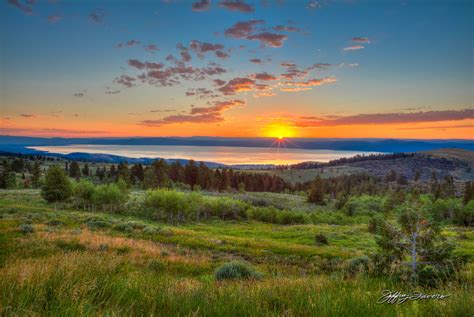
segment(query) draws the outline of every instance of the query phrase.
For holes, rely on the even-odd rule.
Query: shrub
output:
[[[116,184],[107,184],[103,185],[100,185],[96,187],[93,197],[94,204],[98,207],[105,210],[113,212],[118,210],[122,208],[124,204],[128,199],[128,191],[122,187],[122,189]]]
[[[24,234],[29,234],[34,232],[34,229],[32,225],[28,224],[23,224],[19,226],[18,231]]]
[[[122,224],[115,225],[114,228],[115,230],[123,232],[133,232],[134,228],[128,224],[126,223],[120,223]]]
[[[165,265],[163,262],[156,260],[151,260],[148,265],[149,268],[154,271],[159,272],[164,270],[166,266]]]
[[[328,238],[323,234],[318,234],[315,236],[315,240],[317,244],[321,244],[328,245],[329,241],[328,243]]]
[[[215,272],[215,276],[216,280],[235,279],[260,279],[262,276],[262,274],[256,270],[253,266],[246,262],[240,261],[231,261],[224,264],[218,268]]]
[[[54,219],[55,220],[52,220],[48,222],[47,223],[48,226],[63,226],[66,224],[63,221]]]
[[[49,168],[46,174],[45,178],[45,182],[42,188],[41,194],[44,199],[50,203],[55,202],[59,202],[67,200],[72,194],[72,186],[70,181],[64,171],[61,167],[55,165]]]
[[[71,241],[57,240],[55,243],[57,246],[65,251],[69,252],[80,251],[84,251],[86,250],[86,246],[77,241]]]
[[[347,269],[350,274],[355,274],[361,272],[365,272],[368,270],[369,264],[369,258],[366,256],[359,256],[361,257],[356,257],[349,260],[348,265],[348,269]]]
[[[90,218],[85,222],[90,229],[93,229],[110,227],[111,225],[110,223],[102,219],[98,218]]]
[[[349,199],[345,205],[344,209],[347,215],[351,216],[360,215],[369,215],[380,212],[384,210],[384,204],[385,200],[383,197],[364,195],[359,196],[354,196]]]
[[[96,188],[91,182],[84,180],[82,180],[75,184],[74,189],[74,193],[75,203],[77,207],[81,207],[84,209],[88,209],[92,207],[94,202],[93,198],[94,198]]]

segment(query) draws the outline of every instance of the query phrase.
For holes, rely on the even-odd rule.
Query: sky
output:
[[[260,137],[459,139],[474,139],[474,57],[473,53],[474,1],[452,1],[270,0],[195,0],[131,1],[1,0],[0,10],[0,134],[54,137],[187,136]]]

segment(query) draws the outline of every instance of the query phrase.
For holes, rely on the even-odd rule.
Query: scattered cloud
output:
[[[121,84],[128,88],[130,88],[136,85],[136,78],[126,75],[122,75],[114,79],[114,83]]]
[[[198,0],[200,1],[193,2],[192,5],[192,10],[195,11],[199,12],[206,11],[210,8],[211,2],[210,0]]]
[[[294,86],[299,87],[309,87],[320,86],[324,84],[333,83],[334,83],[338,80],[334,77],[325,77],[327,78],[317,79],[312,79],[307,81],[299,82],[285,82],[286,85]]]
[[[219,88],[217,89],[225,95],[232,95],[238,93],[238,92],[249,91],[253,90],[255,83],[255,81],[249,78],[243,77],[244,78],[236,77],[236,78],[229,80],[226,84]]]
[[[52,23],[56,23],[60,21],[62,19],[62,15],[58,14],[54,14],[56,15],[49,15],[47,19],[48,19],[48,22]]]
[[[250,77],[254,79],[265,81],[271,81],[276,80],[279,78],[275,76],[267,73],[265,72],[261,72],[263,73],[259,73],[251,74]]]
[[[89,18],[92,22],[97,23],[99,24],[103,22],[106,15],[106,11],[104,9],[98,8],[96,9],[95,9],[89,14]]]
[[[224,48],[225,47],[221,44],[215,44],[204,42],[200,42],[196,40],[191,41],[191,42],[189,46],[191,50],[195,52],[201,59],[206,53],[210,52],[214,53],[218,58],[220,58],[224,59],[230,56],[227,53],[223,52]]]
[[[187,96],[195,96],[200,99],[209,98],[215,98],[220,96],[218,95],[213,93],[213,91],[206,88],[191,88],[184,94]]]
[[[38,117],[34,114],[27,113],[23,113],[19,115],[20,117],[27,118],[33,118]]]
[[[140,44],[140,42],[136,40],[129,40],[129,41],[122,43],[117,44],[116,47],[119,48],[128,47],[132,47],[136,45]]]
[[[298,28],[293,26],[289,26],[279,25],[274,27],[273,26],[273,30],[281,32],[299,32],[302,31]]]
[[[254,59],[250,59],[249,61],[256,64],[262,64],[263,62],[261,59],[257,58],[252,58]]]
[[[365,47],[361,45],[354,45],[350,46],[343,48],[344,51],[350,51],[364,49]]]
[[[365,37],[353,37],[352,40],[353,42],[364,43],[370,43],[370,42],[369,38]]]
[[[224,121],[223,112],[236,107],[241,107],[245,105],[244,101],[235,99],[237,100],[218,101],[214,102],[212,106],[206,107],[192,107],[190,113],[188,114],[171,115],[157,120],[143,120],[138,124],[153,127],[159,127],[164,125],[182,123],[218,123]]]
[[[308,87],[283,87],[279,89],[281,90],[279,91],[288,92],[294,92],[305,91],[312,90],[312,88]]]
[[[237,11],[245,13],[250,13],[254,11],[254,7],[250,5],[241,0],[224,0],[220,2],[220,6],[226,9],[233,11]]]
[[[213,106],[207,107],[193,107],[191,110],[191,114],[208,114],[213,113],[220,114],[224,111],[228,110],[235,107],[240,107],[245,105],[245,102],[241,100],[231,100],[227,101],[221,101],[215,102]]]
[[[33,6],[35,2],[34,1],[30,1],[12,0],[7,0],[7,3],[12,6],[15,7],[20,10],[24,13],[28,15],[32,15],[33,13]]]
[[[111,131],[99,130],[75,130],[71,129],[49,128],[43,128],[39,129],[35,128],[17,128],[11,127],[13,128],[0,128],[0,133],[8,135],[27,135],[40,136],[38,135],[47,136],[54,136],[77,135],[86,135],[103,134],[107,134]]]
[[[146,51],[152,53],[157,52],[155,51],[159,51],[159,47],[158,49],[157,45],[153,44],[147,44],[149,45],[144,45],[145,52]]]
[[[260,24],[266,23],[262,20],[248,20],[250,21],[238,22],[236,23],[231,27],[225,30],[224,34],[228,37],[240,39],[247,38],[254,31],[256,26]]]
[[[140,70],[145,68],[150,69],[160,69],[164,67],[164,64],[160,63],[152,62],[142,62],[136,59],[129,59],[128,61],[128,65],[135,68],[140,69]]]
[[[350,116],[345,116],[328,119],[327,118],[316,120],[306,120],[297,122],[296,125],[300,127],[336,126],[345,125],[385,124],[396,124],[420,122],[456,121],[459,120],[474,119],[474,109],[463,109],[461,110],[429,111],[423,111],[407,113],[385,113],[365,114],[361,114]]]
[[[280,47],[283,45],[283,41],[285,41],[288,37],[285,35],[267,32],[262,32],[264,33],[260,33],[253,35],[246,36],[248,40],[255,40],[260,41],[262,45],[266,46],[275,47]]]
[[[81,98],[85,96],[85,93],[81,92],[76,93],[72,94],[76,97]]]

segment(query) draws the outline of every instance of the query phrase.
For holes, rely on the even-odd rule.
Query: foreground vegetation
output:
[[[90,168],[87,164],[34,159],[10,158],[1,163],[0,174],[0,195],[0,315],[84,315],[281,316],[424,316],[428,315],[469,316],[473,314],[474,250],[474,183],[456,181],[448,175],[440,179],[434,169],[428,183],[416,172],[411,180],[391,169],[383,178],[362,173],[331,175],[316,175],[310,182],[294,184],[274,175],[209,168],[190,162],[185,166],[157,161],[148,166],[120,164]],[[401,304],[378,303],[386,290],[397,292],[450,295],[442,299],[408,301]]]
[[[53,315],[150,315],[245,316],[268,315],[323,316],[424,316],[432,314],[447,316],[472,316],[474,304],[472,296],[474,275],[472,261],[448,280],[436,286],[415,286],[387,276],[375,276],[353,264],[355,259],[377,251],[377,244],[362,217],[359,224],[341,224],[313,223],[293,225],[280,225],[251,220],[222,220],[212,216],[207,220],[173,223],[150,219],[125,210],[112,212],[72,210],[73,204],[48,204],[42,199],[38,190],[5,190],[0,192],[0,315],[48,314]],[[448,299],[405,302],[399,305],[377,304],[383,289],[406,292],[442,293],[451,295]],[[443,228],[443,235],[456,241],[456,254],[473,257],[474,235],[469,228],[448,226]],[[217,271],[231,261],[238,261],[249,265],[253,273],[243,279],[220,279]],[[143,193],[131,192],[131,200],[145,198]],[[327,238],[326,244],[315,239],[320,234]]]

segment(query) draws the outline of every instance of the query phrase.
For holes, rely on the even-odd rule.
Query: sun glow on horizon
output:
[[[269,137],[275,138],[280,141],[284,139],[294,137],[296,136],[296,132],[294,127],[291,124],[278,122],[276,123],[271,123],[264,127],[263,130],[263,135]]]

